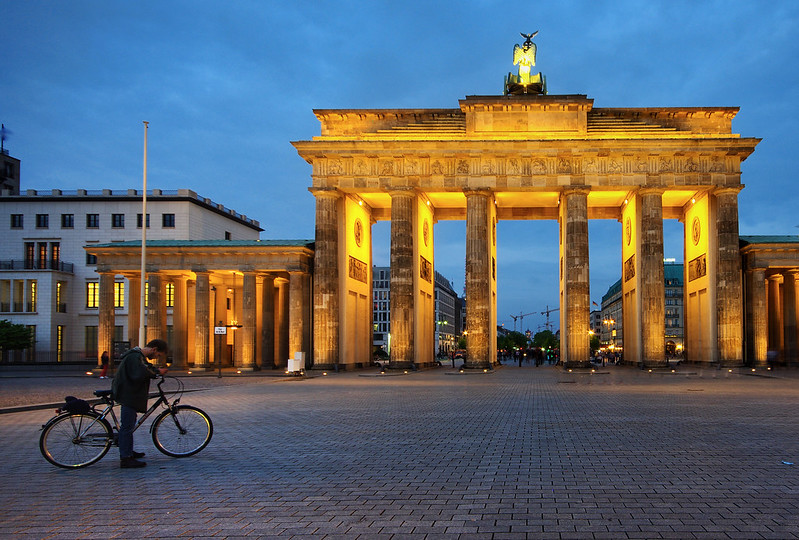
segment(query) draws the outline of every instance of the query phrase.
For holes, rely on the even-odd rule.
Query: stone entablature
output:
[[[302,272],[310,274],[313,268],[313,240],[284,241],[162,241],[147,241],[147,267],[164,271],[209,271],[250,269],[259,273],[267,273],[278,274],[292,272]],[[103,244],[88,245],[85,249],[98,257],[97,272],[135,273],[141,270],[141,241],[128,241]]]

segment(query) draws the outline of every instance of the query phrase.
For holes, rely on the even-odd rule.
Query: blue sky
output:
[[[519,33],[537,31],[538,69],[546,75],[550,94],[586,94],[599,107],[740,106],[732,131],[764,140],[743,166],[740,218],[740,234],[796,234],[799,223],[794,148],[799,102],[799,2],[789,1],[518,1],[400,2],[294,1],[33,1],[0,3],[0,120],[12,132],[5,147],[22,162],[23,189],[128,189],[142,186],[143,120],[149,121],[148,188],[188,188],[262,222],[264,238],[313,238],[314,200],[308,191],[311,169],[296,153],[289,141],[308,139],[320,132],[313,108],[455,108],[464,96],[501,94],[503,76],[512,69],[512,46],[522,41]],[[511,314],[539,312],[524,319],[524,327],[536,331],[546,321],[540,311],[557,304],[557,227],[555,222],[500,222],[498,229],[498,319],[512,328]],[[620,274],[620,225],[614,221],[590,222],[591,296],[597,302]],[[440,222],[436,227],[436,268],[463,291],[465,223]],[[666,257],[682,258],[682,225],[666,221]],[[388,222],[375,225],[375,264],[388,264]]]

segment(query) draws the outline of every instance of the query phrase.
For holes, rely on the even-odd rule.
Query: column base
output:
[[[341,371],[345,371],[345,365],[339,364],[315,364],[309,369],[315,371],[332,371],[336,372]],[[284,367],[277,369],[286,369]]]
[[[585,369],[594,367],[588,359],[584,361],[567,361],[563,363],[563,369]]]

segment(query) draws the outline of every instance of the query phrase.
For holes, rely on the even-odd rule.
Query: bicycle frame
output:
[[[114,410],[116,403],[107,394],[101,398],[107,406],[99,414],[79,435],[81,437],[85,436],[88,432],[97,422],[105,420],[107,423],[109,415],[112,422],[109,422],[112,428],[118,435],[120,425]],[[160,405],[164,404],[170,410],[180,402],[179,396],[171,404],[160,385],[165,381],[162,376],[157,385],[159,393],[158,398],[137,421],[133,429],[133,433],[153,414]],[[152,433],[152,425],[150,430]]]

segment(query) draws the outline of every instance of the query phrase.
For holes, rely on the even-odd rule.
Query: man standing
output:
[[[135,427],[137,414],[146,412],[149,395],[150,380],[167,372],[166,368],[159,368],[150,363],[148,359],[159,359],[165,363],[167,354],[168,346],[165,341],[158,339],[153,339],[143,348],[136,347],[123,354],[112,383],[112,398],[121,405],[120,418],[120,427],[118,443],[120,456],[120,467],[125,468],[137,468],[146,466],[146,462],[138,461],[146,454],[133,451],[133,431]]]

